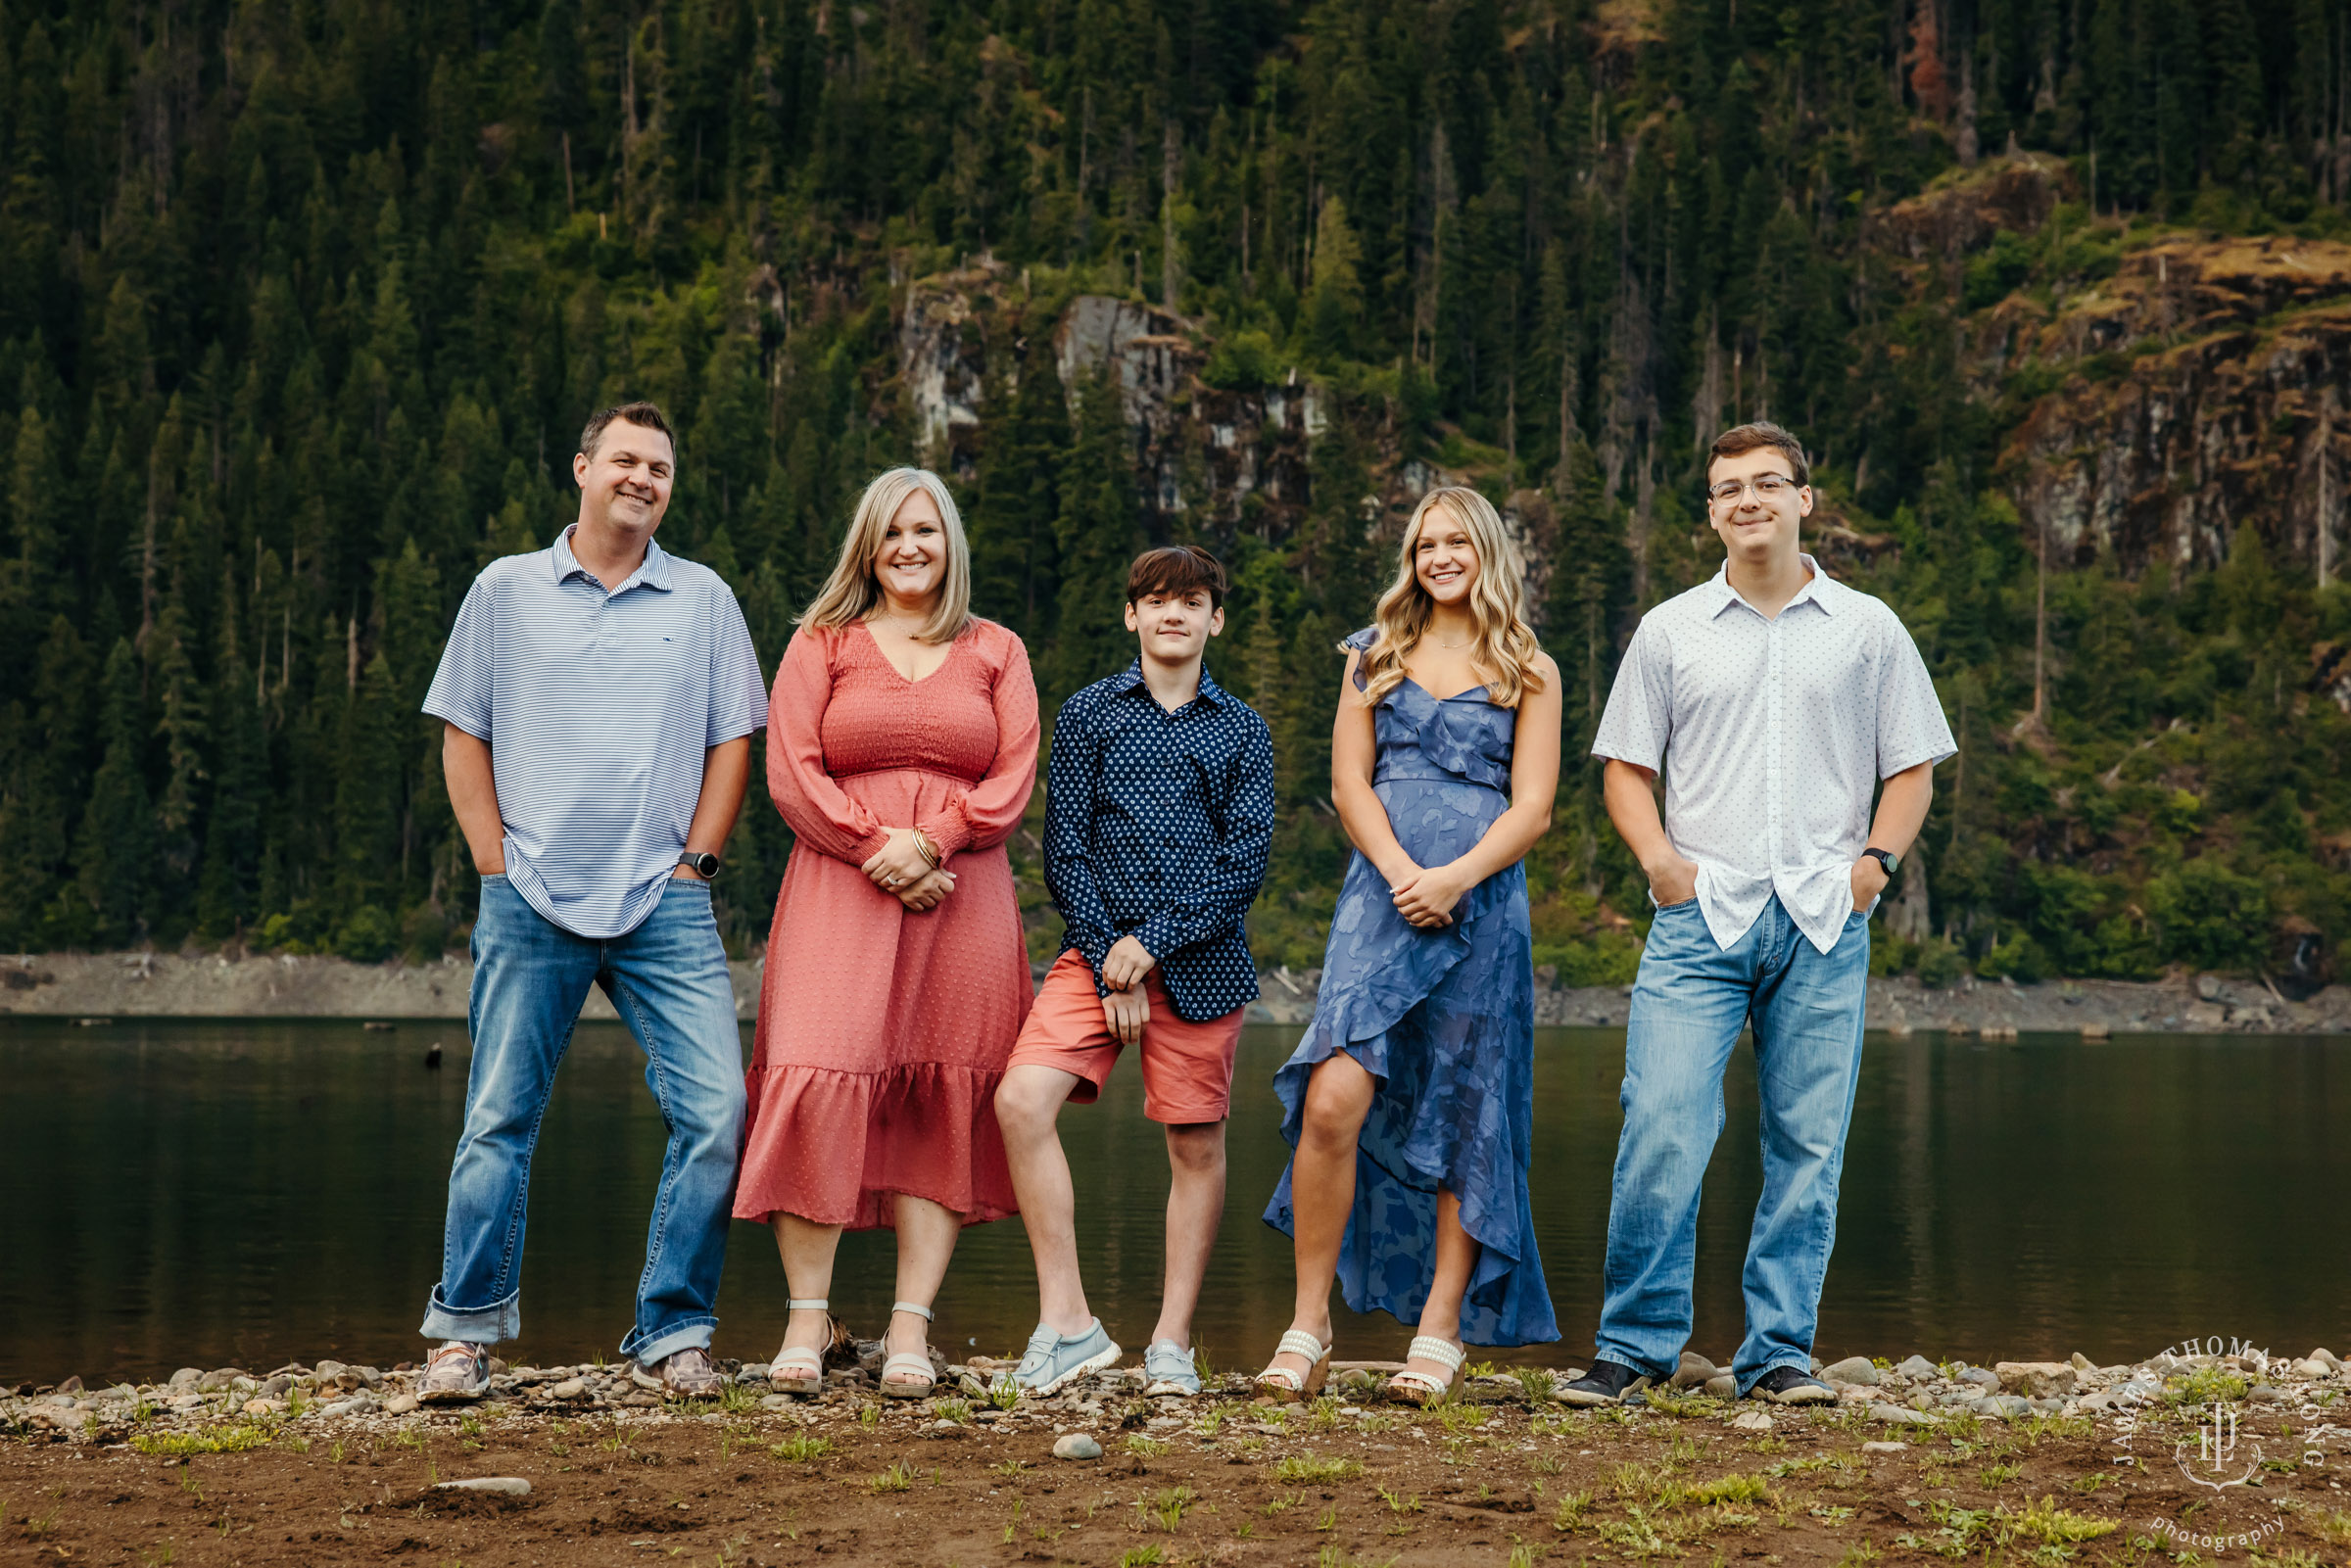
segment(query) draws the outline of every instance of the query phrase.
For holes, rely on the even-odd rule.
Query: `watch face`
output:
[[[697,874],[705,878],[714,877],[720,866],[719,857],[713,853],[704,852],[695,857],[695,868]]]

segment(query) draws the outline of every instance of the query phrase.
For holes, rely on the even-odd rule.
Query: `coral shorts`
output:
[[[1237,1043],[1245,1010],[1237,1009],[1217,1019],[1196,1022],[1177,1018],[1154,970],[1144,980],[1150,1011],[1140,1045],[1146,1117],[1164,1124],[1184,1125],[1223,1120],[1228,1113]],[[1109,1028],[1090,965],[1081,952],[1067,949],[1047,974],[1006,1066],[1038,1065],[1069,1072],[1081,1080],[1069,1098],[1078,1104],[1095,1101],[1123,1047]]]

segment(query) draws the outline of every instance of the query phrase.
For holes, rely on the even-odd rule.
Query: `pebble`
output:
[[[1874,1420],[1897,1424],[1924,1425],[1936,1424],[1936,1417],[1901,1406],[1878,1402],[1870,1406],[1869,1413]]]
[[[2295,1360],[2290,1369],[2295,1375],[2310,1378],[2325,1378],[2330,1376],[2333,1369],[2328,1363],[2312,1357],[2306,1357]]]
[[[573,1377],[551,1386],[547,1391],[552,1398],[561,1401],[575,1401],[585,1399],[589,1396],[588,1384],[584,1378]]]
[[[1089,1460],[1101,1458],[1103,1450],[1100,1444],[1092,1437],[1083,1433],[1069,1433],[1055,1441],[1052,1451],[1055,1457],[1066,1460]]]
[[[1969,1366],[1962,1368],[1957,1374],[1957,1381],[1984,1387],[1997,1387],[2000,1382],[1998,1375],[1988,1368]]]
[[[1873,1362],[1867,1356],[1853,1355],[1821,1368],[1820,1375],[1829,1381],[1846,1383],[1849,1385],[1876,1386],[1880,1383],[1880,1374]]]
[[[1703,1386],[1703,1392],[1714,1398],[1727,1401],[1737,1398],[1737,1384],[1735,1373],[1723,1372],[1709,1379]]]
[[[172,1374],[167,1385],[173,1390],[184,1393],[195,1393],[205,1374],[199,1369],[183,1367]]]
[[[385,1413],[393,1415],[407,1414],[420,1407],[420,1401],[414,1394],[396,1394],[383,1402],[382,1408]]]
[[[2289,1397],[2280,1390],[2266,1384],[2255,1385],[2246,1395],[2248,1402],[2274,1403],[2286,1402]]]
[[[532,1490],[531,1482],[521,1477],[476,1477],[436,1483],[433,1489],[519,1497],[528,1496]]]
[[[1748,1411],[1733,1418],[1730,1424],[1733,1428],[1749,1431],[1771,1431],[1775,1424],[1771,1415],[1761,1411]]]
[[[1861,1451],[1866,1454],[1891,1454],[1905,1451],[1909,1446],[1906,1442],[1896,1441],[1870,1441],[1861,1445]]]
[[[1913,1380],[1933,1379],[1941,1375],[1938,1366],[1921,1355],[1914,1354],[1900,1363],[1895,1370],[1904,1377]]]

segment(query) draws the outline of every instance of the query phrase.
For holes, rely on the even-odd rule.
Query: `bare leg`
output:
[[[1225,1121],[1167,1126],[1166,1133],[1172,1178],[1167,1210],[1162,1311],[1152,1336],[1154,1342],[1168,1340],[1188,1351],[1192,1348],[1190,1327],[1221,1218],[1226,1183]]]
[[[1032,1246],[1040,1296],[1039,1321],[1066,1337],[1082,1333],[1092,1321],[1081,1281],[1075,1237],[1073,1181],[1056,1126],[1059,1111],[1081,1079],[1055,1068],[1028,1064],[1011,1067],[1000,1084],[994,1102],[1022,1219]]]
[[[1459,1196],[1450,1189],[1439,1190],[1435,1225],[1435,1258],[1432,1284],[1415,1333],[1460,1345],[1461,1307],[1480,1247],[1461,1225]],[[1455,1374],[1431,1360],[1409,1358],[1404,1369],[1424,1374],[1442,1383]]]
[[[842,1226],[823,1225],[779,1211],[769,1215],[792,1299],[829,1299],[835,1258]],[[830,1342],[826,1314],[822,1309],[792,1310],[787,1324],[783,1348],[813,1348],[821,1354]]]
[[[1299,1143],[1291,1164],[1296,1293],[1292,1325],[1327,1345],[1330,1334],[1329,1295],[1355,1193],[1358,1139],[1374,1093],[1374,1078],[1354,1059],[1341,1052],[1319,1063],[1309,1079]],[[1277,1354],[1269,1365],[1304,1375],[1309,1369],[1300,1354]]]
[[[933,1201],[902,1193],[895,1195],[895,1223],[897,1239],[896,1299],[928,1307],[933,1303],[946,1271],[962,1226],[962,1215]],[[884,1347],[888,1354],[923,1354],[928,1344],[929,1321],[916,1313],[892,1312]],[[893,1381],[920,1383],[921,1378],[901,1377]]]

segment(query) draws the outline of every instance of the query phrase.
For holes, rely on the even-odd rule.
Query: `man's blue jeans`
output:
[[[443,1268],[420,1331],[429,1338],[492,1343],[520,1333],[519,1286],[531,1158],[554,1078],[591,984],[600,984],[648,1057],[647,1078],[669,1136],[637,1296],[635,1323],[619,1350],[648,1365],[681,1349],[710,1345],[745,1107],[740,1036],[726,961],[705,882],[673,879],[652,914],[633,931],[608,941],[580,937],[551,923],[529,906],[503,875],[485,878],[470,946],[475,967],[468,1008],[473,1048],[464,1124],[450,1177]]]
[[[1834,1237],[1839,1179],[1860,1061],[1869,951],[1867,918],[1851,914],[1829,955],[1814,950],[1774,897],[1732,949],[1718,949],[1694,900],[1658,910],[1642,958],[1630,1009],[1621,1140],[1613,1176],[1598,1355],[1659,1378],[1672,1374],[1691,1332],[1695,1245],[1702,1177],[1724,1121],[1722,1076],[1744,1026],[1752,1018],[1759,1092],[1763,1179],[1743,1273],[1747,1334],[1732,1362],[1741,1396],[1776,1365],[1808,1369],[1821,1290]]]

